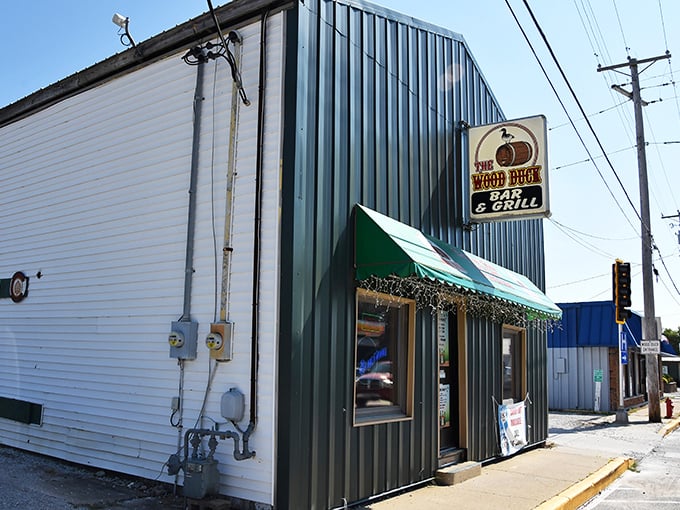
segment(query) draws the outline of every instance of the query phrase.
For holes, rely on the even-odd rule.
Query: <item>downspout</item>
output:
[[[256,168],[256,183],[254,233],[254,245],[252,305],[251,340],[251,377],[250,400],[250,421],[246,430],[243,434],[243,453],[248,453],[248,441],[257,424],[257,397],[259,354],[259,297],[260,269],[262,198],[263,157],[264,129],[265,76],[266,66],[266,24],[268,15],[268,11],[262,14],[261,24],[260,53],[258,104],[258,122]]]

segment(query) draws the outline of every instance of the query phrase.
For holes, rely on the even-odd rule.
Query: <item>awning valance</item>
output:
[[[476,295],[487,301],[491,300],[523,309],[533,319],[560,319],[562,311],[547,296],[526,277],[423,233],[416,229],[358,204],[355,209],[355,256],[356,280],[361,281],[373,278],[425,279],[436,284],[452,293],[464,296]]]

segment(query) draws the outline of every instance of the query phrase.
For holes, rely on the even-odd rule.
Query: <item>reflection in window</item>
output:
[[[357,421],[371,421],[400,418],[410,415],[411,409],[410,395],[412,394],[412,363],[410,359],[413,347],[415,303],[411,300],[358,289],[357,296],[355,390],[355,404]]]

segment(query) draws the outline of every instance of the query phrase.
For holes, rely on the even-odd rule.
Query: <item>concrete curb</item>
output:
[[[535,510],[575,510],[600,492],[628,469],[633,463],[633,459],[620,457],[611,460],[604,466],[593,473],[583,480],[573,485],[557,495],[538,506]]]

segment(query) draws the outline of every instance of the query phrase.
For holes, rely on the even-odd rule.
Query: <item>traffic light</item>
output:
[[[613,299],[615,306],[615,321],[619,324],[624,324],[626,320],[632,315],[631,311],[628,309],[631,305],[631,282],[630,263],[624,262],[617,258],[613,266]]]

